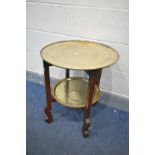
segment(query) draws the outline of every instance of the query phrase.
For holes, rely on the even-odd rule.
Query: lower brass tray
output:
[[[53,97],[60,103],[66,106],[76,108],[80,108],[85,107],[86,98],[88,85],[88,79],[83,78],[79,77],[69,77],[71,78],[66,78],[60,81],[53,87],[52,92]],[[93,96],[93,100],[92,104],[94,104],[99,100],[100,96],[100,91],[98,86],[96,84],[95,87]]]

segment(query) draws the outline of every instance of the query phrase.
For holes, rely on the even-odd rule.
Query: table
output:
[[[103,44],[90,41],[74,40],[68,40],[66,41],[62,41],[53,43],[46,46],[41,50],[41,56],[43,60],[44,72],[45,85],[46,95],[47,104],[44,110],[47,117],[46,122],[51,123],[53,119],[52,112],[52,102],[56,100],[59,103],[69,107],[76,108],[83,108],[84,110],[83,124],[82,129],[82,133],[84,137],[89,137],[89,129],[91,122],[90,118],[91,108],[92,104],[96,104],[100,97],[100,93],[99,86],[102,70],[102,69],[111,65],[117,62],[119,58],[118,52],[114,49],[108,46]],[[49,70],[49,66],[56,66],[62,68],[66,70],[65,78],[57,83],[53,88],[51,93],[50,75]],[[80,77],[70,77],[70,70],[81,70],[85,71],[88,75],[89,79],[87,79]]]

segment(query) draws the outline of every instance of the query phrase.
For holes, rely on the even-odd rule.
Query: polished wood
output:
[[[44,74],[45,86],[46,96],[46,100],[47,104],[44,110],[45,114],[47,115],[47,119],[45,120],[47,123],[51,123],[53,119],[52,112],[51,114],[52,106],[52,99],[53,99],[51,95],[50,81],[49,68],[50,64],[46,63],[48,62],[43,61],[44,70]]]
[[[92,103],[94,90],[95,86],[95,84],[99,85],[100,80],[102,71],[102,69],[98,69],[96,70],[89,70],[85,71],[87,72],[89,76],[89,80],[87,93],[86,102],[84,110],[84,116],[83,120],[82,133],[84,137],[88,137],[89,135],[89,128],[91,124],[90,119],[90,115]],[[47,118],[45,121],[48,123],[51,123],[53,119],[52,112],[51,113],[52,107],[52,103],[54,100],[54,99],[51,94],[50,79],[49,67],[52,65],[50,64],[45,61],[43,61],[44,67],[44,76],[45,82],[46,98],[47,104],[44,110],[45,114],[46,114]],[[66,69],[66,78],[69,78],[69,69]]]
[[[102,69],[98,69],[96,73],[96,74],[95,78],[96,76],[95,82],[99,87],[100,83],[100,79],[102,74]]]
[[[69,78],[69,69],[66,69],[66,78]]]
[[[99,87],[100,81],[100,80],[102,73],[102,68],[98,69],[95,71],[94,69],[95,73],[94,71],[95,77],[95,82]],[[85,71],[90,77],[90,73],[91,75],[93,71],[89,70],[85,70]]]
[[[88,137],[89,135],[89,128],[91,123],[90,120],[90,114],[92,103],[93,96],[95,84],[99,78],[100,72],[99,74],[100,70],[91,70],[86,72],[89,74],[89,80],[87,94],[86,102],[84,110],[84,117],[82,129],[82,133],[84,137]]]

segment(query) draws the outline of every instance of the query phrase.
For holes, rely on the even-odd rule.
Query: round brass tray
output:
[[[86,99],[88,84],[88,79],[83,78],[79,77],[73,77],[69,78],[66,78],[58,82],[52,89],[52,94],[55,99],[60,103],[66,106],[76,108],[80,108],[85,107]],[[98,86],[96,85],[95,84],[95,88],[93,96],[93,100],[92,104],[94,104],[99,100],[100,96],[100,91]]]
[[[42,59],[51,64],[58,67],[71,69],[82,70],[89,70],[107,67],[117,62],[119,58],[119,56],[118,52],[114,49],[106,45],[99,43],[89,41],[75,40],[67,40],[69,41],[65,41],[57,42],[53,43],[46,46],[41,50],[41,55]]]

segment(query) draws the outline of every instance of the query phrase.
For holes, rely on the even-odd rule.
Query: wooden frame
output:
[[[87,92],[87,99],[85,104],[84,113],[83,124],[82,129],[82,133],[84,137],[88,137],[89,135],[90,120],[90,116],[92,103],[93,96],[95,84],[97,84],[99,86],[102,70],[103,69],[97,69],[95,70],[87,70],[86,73],[88,73],[89,77],[89,80]],[[51,123],[53,119],[52,112],[51,113],[52,107],[52,102],[54,101],[54,97],[53,99],[51,92],[50,78],[49,67],[52,66],[52,65],[44,61],[43,60],[44,71],[45,87],[46,97],[46,101],[47,103],[45,108],[44,111],[47,117],[48,118],[44,120],[48,123]],[[66,69],[66,78],[69,78],[69,69]]]

